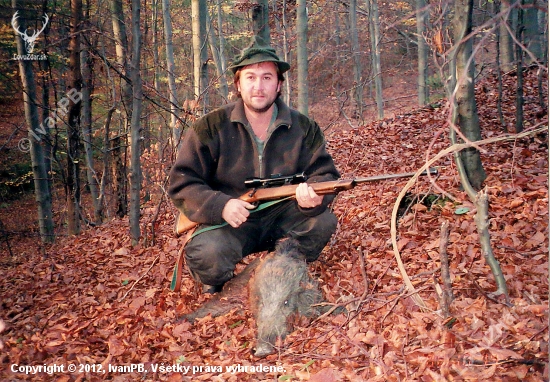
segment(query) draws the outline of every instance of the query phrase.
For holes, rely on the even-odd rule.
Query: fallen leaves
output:
[[[437,185],[457,198],[428,206],[415,203],[398,222],[398,243],[408,274],[429,309],[421,312],[405,290],[391,247],[389,221],[394,202],[406,180],[390,180],[361,186],[339,195],[332,207],[339,219],[339,229],[321,256],[309,269],[319,281],[328,302],[345,305],[348,313],[324,317],[311,325],[301,324],[287,338],[277,354],[260,361],[250,354],[255,335],[251,312],[234,310],[222,317],[202,317],[193,325],[175,320],[207,301],[185,269],[182,290],[175,294],[168,289],[179,241],[172,236],[173,206],[163,203],[160,218],[155,224],[155,245],[131,247],[127,219],[116,219],[99,227],[87,229],[79,238],[65,238],[46,248],[45,255],[32,251],[2,258],[1,314],[7,325],[1,336],[4,342],[0,371],[1,380],[46,380],[55,378],[46,374],[32,375],[10,373],[10,365],[78,363],[105,367],[144,364],[148,373],[132,371],[98,374],[91,371],[54,376],[61,380],[179,380],[238,381],[277,380],[341,381],[454,380],[542,380],[548,353],[548,157],[546,135],[486,146],[482,159],[489,177],[487,183],[490,200],[490,230],[495,253],[505,274],[514,307],[509,307],[489,300],[473,285],[473,281],[489,294],[496,285],[480,251],[471,207],[458,186],[458,178],[450,156],[441,160]],[[443,133],[447,117],[442,104],[434,109],[427,108],[351,130],[326,135],[332,152],[344,178],[414,171],[424,163],[426,142],[438,135],[433,151],[449,146]],[[455,300],[451,305],[452,319],[447,321],[440,316],[436,287],[439,282],[439,226],[448,219],[451,230],[448,249]],[[481,121],[496,120],[494,99],[481,91],[478,102]],[[238,371],[227,368],[235,366],[281,366],[281,371]],[[434,193],[431,184],[423,177],[411,190],[415,195]],[[157,208],[148,204],[142,220],[149,223]],[[487,136],[501,134],[489,123],[482,132]],[[534,106],[526,105],[526,116],[533,115]],[[214,366],[214,371],[197,367]]]

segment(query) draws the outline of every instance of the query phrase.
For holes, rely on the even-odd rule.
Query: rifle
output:
[[[269,178],[256,178],[245,181],[245,185],[254,187],[249,191],[238,198],[252,204],[256,204],[263,201],[272,201],[288,197],[294,197],[298,184],[306,180],[304,174],[299,174],[290,176],[277,176]],[[327,181],[309,184],[318,195],[336,194],[342,191],[349,190],[362,183],[413,176],[415,172],[406,173],[390,174],[349,179],[340,179],[332,181]],[[188,219],[181,211],[176,219],[175,234],[180,235],[193,228],[199,224]],[[439,171],[435,168],[431,168],[423,172],[419,175],[437,175]]]

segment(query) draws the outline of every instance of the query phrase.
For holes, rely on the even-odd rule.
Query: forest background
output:
[[[548,259],[539,252],[547,246],[547,80],[548,32],[547,1],[398,1],[180,1],[10,1],[1,2],[0,61],[2,115],[0,157],[0,224],[4,298],[1,317],[7,322],[7,349],[1,364],[43,362],[69,358],[99,362],[181,362],[174,345],[189,352],[182,362],[223,361],[195,342],[214,321],[197,328],[175,324],[167,319],[188,310],[198,299],[191,278],[179,294],[165,290],[178,244],[169,231],[176,213],[166,197],[167,176],[183,131],[199,116],[235,98],[227,65],[256,35],[276,48],[279,56],[292,64],[282,95],[287,102],[319,122],[343,176],[374,175],[390,171],[416,171],[431,160],[441,166],[439,182],[408,194],[413,223],[400,213],[399,226],[412,228],[397,234],[396,206],[411,186],[368,186],[337,200],[341,229],[325,255],[328,263],[317,269],[329,301],[343,303],[340,282],[364,284],[363,298],[355,291],[355,317],[326,319],[323,328],[339,327],[329,353],[305,353],[317,360],[314,366],[291,348],[281,363],[288,366],[286,376],[305,379],[334,372],[333,378],[403,378],[428,375],[432,379],[479,375],[469,363],[482,367],[486,378],[518,376],[540,380],[547,371],[547,271],[539,269]],[[408,262],[418,264],[441,243],[439,218],[422,225],[419,214],[434,214],[434,208],[421,208],[428,194],[439,202],[437,216],[455,215],[454,228],[469,231],[468,235],[451,241],[469,256],[451,258],[451,286],[465,294],[460,302],[445,299],[438,284],[447,285],[439,257],[411,283],[398,252],[409,249]],[[513,237],[506,245],[531,260],[511,266],[501,247],[493,257],[489,233],[476,225],[485,186],[489,186],[491,228]],[[232,362],[241,361],[251,332],[232,315],[214,326],[228,336]],[[117,278],[104,283],[77,272],[90,247],[101,257]],[[531,225],[518,240],[518,214],[507,228],[496,225],[495,217],[522,205]],[[397,344],[409,317],[397,308],[412,309],[416,339]],[[48,279],[44,290],[15,282],[26,266],[38,286]],[[538,283],[528,293],[509,283],[514,274],[530,275],[524,284]],[[139,330],[143,330],[163,351],[140,350]],[[94,283],[74,295],[52,281],[62,279],[64,284]],[[405,283],[405,289],[390,281],[390,289],[376,290],[377,283],[389,277]],[[116,324],[100,334],[97,323],[114,315]],[[76,313],[94,306],[97,312],[84,322]],[[305,326],[294,341],[304,341],[314,328]],[[459,320],[460,334],[449,329],[448,319]],[[96,297],[99,286],[110,291],[106,300]],[[392,301],[373,309],[377,295]],[[370,258],[368,248],[391,257]],[[50,304],[68,296],[75,304]],[[435,275],[438,281],[415,297]],[[92,349],[93,356],[82,354],[84,344]],[[139,317],[137,326],[119,327]],[[459,283],[468,279],[471,285],[463,289]],[[494,175],[509,172],[512,180]],[[483,146],[466,148],[480,139]],[[477,282],[465,277],[476,272]],[[158,333],[168,338],[161,346]]]

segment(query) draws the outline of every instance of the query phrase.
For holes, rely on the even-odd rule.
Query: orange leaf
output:
[[[525,247],[530,248],[532,248],[538,246],[543,243],[545,239],[545,235],[541,232],[539,231],[534,235],[525,243]]]
[[[524,203],[523,199],[519,198],[515,199],[510,203],[510,208],[515,208],[520,206]]]

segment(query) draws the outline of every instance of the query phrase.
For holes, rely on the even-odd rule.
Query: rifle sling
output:
[[[185,253],[184,249],[186,245],[191,239],[200,234],[209,231],[223,227],[229,224],[225,222],[220,224],[211,226],[207,226],[200,229],[196,231],[196,227],[188,231],[185,236],[180,251],[179,249],[178,255],[175,266],[173,272],[170,288],[173,291],[178,291],[181,287],[181,283],[183,264]],[[255,209],[250,212],[253,213],[260,211],[278,203],[293,198],[291,197],[287,197],[285,198],[279,199],[259,204]]]

